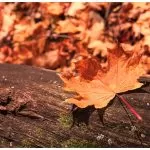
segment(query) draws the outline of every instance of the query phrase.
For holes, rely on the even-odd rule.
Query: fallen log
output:
[[[149,77],[141,77],[139,81],[145,82],[145,86],[132,92],[128,92],[123,94],[129,102],[143,118],[143,122],[139,122],[120,102],[117,98],[114,99],[112,105],[106,109],[104,116],[104,125],[100,120],[100,115],[97,110],[96,110],[91,107],[83,109],[79,109],[71,114],[71,105],[64,102],[64,99],[72,95],[72,94],[63,91],[62,86],[62,82],[58,76],[54,71],[21,65],[0,64],[0,101],[0,108],[11,108],[7,110],[1,109],[0,114],[0,147],[150,147],[150,101],[149,103],[150,92]],[[27,99],[29,100],[19,106],[15,99],[23,100]],[[18,108],[17,109],[13,109],[12,105]],[[9,89],[13,91],[10,95]]]

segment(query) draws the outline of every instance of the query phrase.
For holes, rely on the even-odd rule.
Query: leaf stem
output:
[[[138,120],[142,121],[142,118],[136,111],[127,101],[124,97],[117,94],[117,98],[118,96],[120,100],[125,104],[126,104],[126,105],[129,109],[135,116]]]

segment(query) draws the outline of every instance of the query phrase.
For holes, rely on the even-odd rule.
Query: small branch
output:
[[[127,101],[123,96],[117,95],[122,102],[124,102],[129,109],[135,116],[138,120],[142,121],[142,118],[136,111]]]

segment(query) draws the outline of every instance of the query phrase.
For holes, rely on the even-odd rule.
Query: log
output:
[[[8,100],[0,103],[0,107],[5,108],[12,108],[12,106],[18,106],[16,110],[10,109],[6,110],[1,109],[0,114],[0,147],[42,147],[94,147],[150,147],[150,104],[149,100],[150,94],[149,77],[143,77],[139,80],[146,83],[142,88],[129,92],[127,92],[122,94],[135,109],[142,116],[143,120],[139,121],[131,114],[127,108],[121,104],[118,98],[114,98],[113,103],[105,110],[104,119],[104,125],[102,122],[100,111],[90,107],[83,109],[77,109],[71,113],[71,105],[64,102],[65,98],[72,96],[73,93],[67,93],[62,88],[63,83],[60,79],[56,72],[44,69],[22,65],[0,64],[0,91],[4,91],[0,95],[0,100]],[[16,96],[20,100],[28,99],[27,103],[23,103],[19,107]],[[10,88],[13,94],[6,92]],[[15,96],[16,92],[19,95]]]

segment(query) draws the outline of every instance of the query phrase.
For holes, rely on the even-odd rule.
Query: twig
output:
[[[142,118],[136,111],[127,101],[123,96],[117,95],[122,102],[124,102],[129,109],[135,116],[138,120],[142,121]]]

